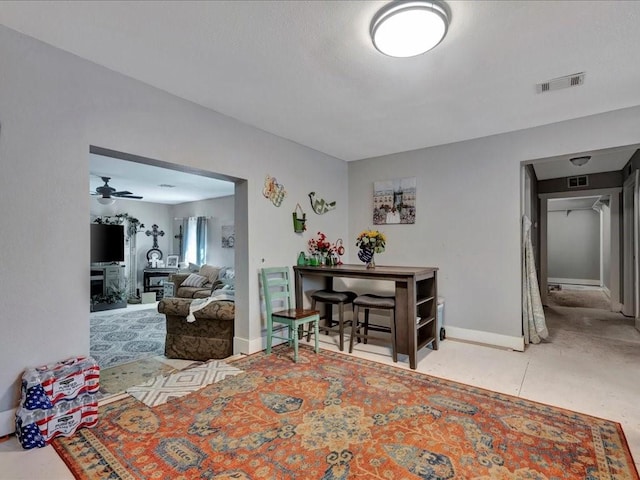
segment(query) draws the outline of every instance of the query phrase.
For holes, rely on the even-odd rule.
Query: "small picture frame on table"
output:
[[[179,260],[179,256],[177,255],[168,255],[167,257],[166,266],[169,268],[177,268],[178,266]]]
[[[175,286],[173,282],[167,281],[162,283],[162,287],[163,285],[163,298],[172,297],[176,296],[175,295],[175,291],[174,293]]]

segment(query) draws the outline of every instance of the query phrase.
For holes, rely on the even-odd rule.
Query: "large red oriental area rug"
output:
[[[292,363],[290,349],[276,348],[273,355],[256,354],[232,363],[246,372],[151,409],[134,399],[126,399],[101,407],[99,422],[95,428],[79,430],[73,437],[55,439],[53,445],[77,478],[187,479],[355,479],[639,479],[620,426],[613,422],[324,350],[317,355],[303,348],[300,363]]]

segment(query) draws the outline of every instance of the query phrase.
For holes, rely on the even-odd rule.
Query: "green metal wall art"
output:
[[[319,215],[327,212],[336,208],[336,201],[328,202],[323,199],[315,199],[316,192],[310,192],[309,195],[311,206],[314,212]]]
[[[293,228],[295,233],[303,233],[306,229],[306,215],[303,211],[299,203],[297,203],[293,213],[292,212],[293,222]]]

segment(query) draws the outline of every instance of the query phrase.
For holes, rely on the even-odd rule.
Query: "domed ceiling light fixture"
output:
[[[582,166],[586,164],[591,158],[591,156],[582,156],[578,157],[574,157],[570,159],[570,161],[573,165],[578,166]]]
[[[370,33],[374,46],[383,54],[394,57],[411,57],[427,52],[439,44],[446,35],[449,23],[449,16],[443,2],[417,1],[396,1],[387,5],[377,12],[371,23]]]

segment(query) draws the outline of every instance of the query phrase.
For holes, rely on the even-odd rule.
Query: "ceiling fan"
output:
[[[131,193],[133,192],[125,191],[118,191],[114,188],[109,185],[108,183],[111,177],[106,177],[104,176],[100,178],[105,182],[103,186],[96,187],[96,191],[93,195],[100,195],[100,198],[98,198],[98,202],[106,205],[111,204],[115,201],[115,197],[119,198],[142,199],[142,196],[136,196]]]

